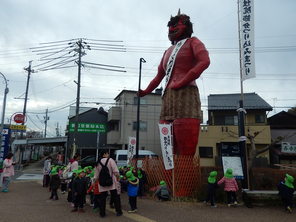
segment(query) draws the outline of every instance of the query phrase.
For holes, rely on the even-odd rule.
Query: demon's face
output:
[[[172,17],[170,21],[168,23],[169,30],[168,37],[169,39],[172,43],[190,37],[193,31],[192,30],[192,24],[190,21],[190,20],[189,16],[182,14],[183,15],[178,15],[174,17]]]
[[[186,26],[180,19],[178,22],[170,26],[169,25],[169,30],[168,37],[170,41],[177,41],[181,39],[181,38],[184,34],[186,30]]]

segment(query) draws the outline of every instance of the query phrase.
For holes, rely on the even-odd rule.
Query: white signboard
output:
[[[254,55],[255,57],[254,36],[254,0],[239,0],[240,23],[240,47],[242,71],[242,80],[247,80],[245,79],[253,78],[256,76],[255,71],[255,60]]]
[[[238,179],[243,179],[244,175],[243,174],[243,170],[242,166],[241,157],[229,156],[222,156],[222,161],[224,173],[225,173],[228,168],[231,168],[233,171],[233,176]]]
[[[160,136],[161,143],[162,153],[164,164],[166,170],[169,170],[174,168],[173,155],[173,146],[172,141],[173,143],[172,130],[172,124],[159,124]]]
[[[281,147],[281,152],[286,153],[296,153],[296,145],[291,144],[287,142],[282,142]]]
[[[127,154],[127,164],[130,164],[133,157],[136,153],[136,138],[134,137],[129,137],[128,151]]]

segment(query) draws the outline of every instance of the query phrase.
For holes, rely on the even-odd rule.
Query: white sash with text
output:
[[[166,71],[165,86],[163,92],[162,90],[162,95],[163,95],[166,89],[168,83],[170,79],[171,75],[174,65],[176,57],[179,51],[186,41],[188,39],[184,39],[177,42],[177,43],[170,56],[167,63]]]

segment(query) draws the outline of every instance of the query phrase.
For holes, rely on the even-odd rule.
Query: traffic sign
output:
[[[14,115],[13,120],[17,123],[24,123],[25,121],[25,115],[22,114],[22,113],[18,113]]]

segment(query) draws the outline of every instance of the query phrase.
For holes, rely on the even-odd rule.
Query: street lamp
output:
[[[140,122],[140,98],[139,94],[141,86],[141,77],[142,63],[146,63],[146,62],[144,58],[140,58],[139,75],[138,93],[137,100],[137,121],[136,138],[136,168],[137,166],[139,151],[139,138]]]
[[[2,115],[1,122],[0,131],[2,137],[2,133],[4,126],[5,111],[6,107],[6,98],[9,91],[8,86],[7,80],[5,76],[1,71],[0,73],[3,78],[4,78],[5,84],[4,96],[3,103]]]

